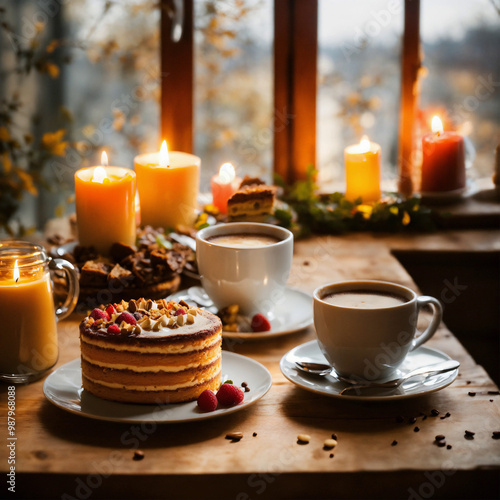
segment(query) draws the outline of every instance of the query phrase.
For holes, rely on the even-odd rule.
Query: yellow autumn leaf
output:
[[[361,204],[356,207],[358,212],[362,213],[364,219],[369,219],[373,211],[373,207],[371,205]]]
[[[17,169],[16,172],[19,178],[22,180],[24,189],[34,196],[37,196],[38,192],[38,191],[34,184],[32,176],[27,172],[21,169]]]
[[[9,130],[4,126],[3,126],[1,127],[0,128],[0,140],[5,141],[9,141],[11,137],[10,134]]]
[[[410,223],[411,219],[410,216],[407,211],[405,211],[402,219],[402,223],[405,227],[406,226]]]
[[[51,53],[59,46],[60,42],[59,40],[52,40],[46,48],[46,52],[49,53]]]
[[[62,218],[65,214],[65,205],[61,203],[57,205],[57,206],[55,209],[55,216],[59,218]]]
[[[68,146],[68,142],[62,140],[66,132],[63,128],[55,132],[48,132],[43,135],[42,140],[42,145],[45,150],[54,155],[59,156],[63,156],[66,152]]]
[[[52,63],[48,62],[46,65],[46,69],[51,78],[55,79],[56,78],[59,76],[60,71],[58,66]]]
[[[10,173],[12,165],[10,157],[8,153],[6,152],[4,152],[2,156],[2,161],[5,175]]]

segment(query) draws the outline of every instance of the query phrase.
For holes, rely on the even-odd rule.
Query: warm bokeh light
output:
[[[169,154],[167,144],[165,139],[162,143],[160,150],[159,157],[159,166],[162,167],[169,167]]]
[[[441,120],[437,115],[432,118],[431,128],[433,133],[438,133],[438,134],[443,132],[443,125]]]
[[[235,178],[236,174],[235,175],[235,170],[232,164],[230,163],[225,163],[220,167],[219,171],[219,175],[218,182],[222,184],[228,184],[232,182]]]

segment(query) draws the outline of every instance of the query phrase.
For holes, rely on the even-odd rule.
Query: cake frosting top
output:
[[[190,305],[183,301],[178,302],[162,299],[154,301],[143,298],[127,302],[123,300],[117,304],[109,304],[93,310],[80,324],[80,332],[86,339],[99,338],[113,342],[138,343],[145,342],[187,340],[187,336],[197,338],[213,334],[222,328],[220,319],[212,313]]]

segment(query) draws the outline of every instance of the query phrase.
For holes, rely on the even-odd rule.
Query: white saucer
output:
[[[327,363],[316,340],[313,340],[294,348],[284,355],[280,362],[280,368],[284,376],[293,383],[304,389],[331,397],[337,397],[342,399],[372,401],[390,401],[418,396],[441,390],[452,383],[458,375],[458,369],[423,379],[416,377],[411,379],[398,388],[392,389],[373,388],[349,392],[344,395],[339,394],[348,384],[340,381],[331,375],[325,376],[309,375],[295,368],[295,362],[301,360],[314,361],[320,363]],[[400,368],[402,375],[414,369],[451,359],[448,355],[436,349],[425,346],[421,346],[414,351],[410,352]]]
[[[312,325],[313,321],[312,296],[302,291],[293,288],[285,287],[284,296],[282,301],[278,303],[274,312],[274,318],[270,318],[271,327],[271,331],[261,332],[232,332],[223,330],[223,337],[230,339],[265,339],[293,333],[304,329]],[[187,290],[182,290],[169,296],[168,300],[177,300],[181,298],[190,304],[190,300],[185,298]],[[216,311],[215,308],[207,308],[212,312]]]
[[[250,391],[245,393],[244,401],[239,405],[229,408],[223,408],[207,413],[199,412],[196,401],[178,404],[162,405],[144,405],[119,403],[105,400],[92,395],[81,387],[82,379],[80,359],[76,359],[63,365],[48,376],[43,385],[43,391],[48,400],[58,407],[71,413],[99,420],[132,423],[150,422],[163,423],[174,423],[204,420],[222,416],[242,410],[255,403],[267,393],[272,384],[272,376],[264,366],[252,359],[238,354],[222,351],[222,380],[231,379],[238,387],[243,382],[247,382]]]

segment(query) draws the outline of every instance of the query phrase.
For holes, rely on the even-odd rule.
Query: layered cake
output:
[[[247,176],[243,180],[238,189],[228,200],[228,217],[230,221],[251,221],[258,222],[265,221],[273,212],[276,194],[276,187],[267,185],[260,179]]]
[[[113,401],[136,403],[177,403],[195,400],[205,389],[218,390],[221,380],[221,360],[222,324],[218,317],[202,309],[194,308],[183,302],[179,303],[162,299],[156,301],[139,299],[94,309],[80,324],[81,357],[83,388],[96,396]]]

